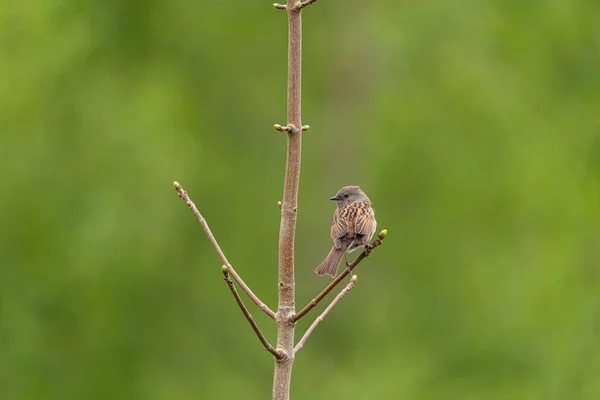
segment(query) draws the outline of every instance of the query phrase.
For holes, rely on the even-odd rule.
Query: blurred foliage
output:
[[[380,228],[389,229],[389,239],[357,271],[360,282],[312,336],[295,364],[292,396],[296,399],[600,399],[600,73],[600,16],[597,3],[589,0],[379,1],[322,1],[304,10],[303,121],[312,127],[305,135],[296,249],[297,305],[302,306],[328,282],[312,272],[330,248],[329,227],[334,205],[326,200],[342,185],[360,184],[373,200]],[[285,123],[286,73],[286,17],[268,2],[62,0],[7,2],[0,4],[0,178],[0,399],[269,399],[273,366],[223,283],[219,261],[198,224],[172,189],[172,180],[179,179],[202,210],[233,264],[264,301],[276,307],[277,235],[285,159],[285,135],[272,130],[273,123]],[[275,343],[274,325],[253,309],[267,336]],[[298,324],[298,338],[311,321],[307,318]]]

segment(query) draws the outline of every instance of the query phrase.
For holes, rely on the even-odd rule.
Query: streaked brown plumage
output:
[[[328,275],[335,277],[337,273],[339,263],[346,254],[353,251],[359,247],[363,247],[368,245],[376,229],[376,222],[369,198],[366,195],[358,186],[346,186],[339,190],[335,196],[329,200],[337,200],[337,208],[334,214],[331,230],[331,237],[334,243],[332,250],[314,272],[318,275]]]

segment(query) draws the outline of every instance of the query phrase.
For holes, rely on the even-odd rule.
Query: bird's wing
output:
[[[342,248],[342,243],[341,238],[348,234],[349,229],[348,224],[349,220],[344,214],[342,209],[336,209],[333,219],[331,230],[331,237],[333,241],[336,248]]]
[[[373,212],[369,204],[363,203],[358,209],[356,215],[356,220],[355,231],[357,235],[365,235],[371,237],[376,228],[376,223]]]

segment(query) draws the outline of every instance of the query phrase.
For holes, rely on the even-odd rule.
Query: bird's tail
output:
[[[334,246],[327,256],[322,262],[315,270],[315,273],[320,276],[327,275],[334,277],[337,275],[338,265],[345,253],[345,249],[341,248],[339,249]]]

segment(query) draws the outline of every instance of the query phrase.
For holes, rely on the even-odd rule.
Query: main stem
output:
[[[291,375],[294,358],[294,333],[295,325],[293,318],[295,311],[294,264],[294,243],[298,204],[298,193],[301,158],[302,125],[301,120],[301,66],[302,34],[301,11],[293,9],[298,0],[287,0],[288,28],[288,74],[287,97],[287,123],[294,128],[287,135],[287,155],[284,188],[281,210],[281,217],[279,241],[278,276],[278,283],[279,295],[278,308],[275,318],[278,332],[276,348],[283,353],[284,357],[280,360],[275,360],[273,391],[273,400],[289,400]]]

